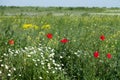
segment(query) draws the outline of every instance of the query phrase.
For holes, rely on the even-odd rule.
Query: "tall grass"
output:
[[[39,79],[48,80],[109,80],[118,80],[120,79],[120,75],[119,71],[120,69],[119,60],[120,56],[119,54],[120,50],[119,46],[120,46],[119,40],[120,40],[119,34],[120,36],[120,16],[89,15],[77,16],[71,16],[67,15],[63,16],[54,16],[50,15],[46,16],[24,16],[20,15],[22,16],[1,16],[0,19],[0,75],[2,80],[41,80]],[[38,29],[30,28],[24,29],[23,26],[25,24],[31,24],[35,25],[39,27]],[[54,36],[53,37],[52,39],[48,39],[46,35],[46,34],[50,33]],[[64,44],[59,41],[65,38],[68,39],[68,42]],[[96,51],[100,52],[99,53],[99,57],[97,58],[94,57],[94,52]],[[100,39],[101,34],[102,35],[106,36],[104,41],[100,40]],[[11,45],[7,42],[12,39],[15,43]],[[112,55],[111,59],[107,58],[107,53],[110,53]],[[51,28],[43,28],[41,27],[47,25],[51,26],[49,27]]]

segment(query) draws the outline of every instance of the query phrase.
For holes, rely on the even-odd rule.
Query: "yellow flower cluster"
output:
[[[30,24],[24,24],[23,27],[23,29],[29,29],[30,28],[36,29],[40,28],[36,25]]]
[[[36,29],[36,31],[39,27],[37,25],[29,24],[24,24],[23,27],[23,29],[31,29],[29,28]],[[51,29],[51,26],[48,24],[44,25],[40,28],[42,29],[47,30]]]

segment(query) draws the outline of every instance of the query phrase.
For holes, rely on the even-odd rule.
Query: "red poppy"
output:
[[[94,52],[94,57],[97,58],[99,57],[99,52],[97,51]]]
[[[108,59],[112,58],[112,55],[109,53],[106,55]]]
[[[101,35],[100,38],[103,42],[105,40],[105,36],[103,35]]]
[[[67,43],[69,40],[65,38],[59,41],[62,43]]]
[[[52,39],[53,35],[50,33],[49,33],[46,35],[48,39]]]
[[[12,40],[9,40],[8,42],[10,45],[14,45],[14,40],[10,39]]]

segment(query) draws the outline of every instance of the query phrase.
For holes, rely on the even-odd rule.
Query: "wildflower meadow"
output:
[[[32,16],[26,15],[14,15],[10,16],[2,15],[0,17],[0,80],[120,80],[120,16],[118,15],[79,15],[81,16],[73,15],[74,16],[68,15],[64,15],[60,16],[50,15],[46,14],[48,15],[36,15]]]

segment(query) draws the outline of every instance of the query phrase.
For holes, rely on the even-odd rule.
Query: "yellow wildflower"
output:
[[[37,25],[29,24],[25,24],[24,23],[23,28],[26,29],[32,28],[37,30],[39,27]]]
[[[35,25],[34,24],[34,29],[36,29],[36,31],[39,27]]]
[[[23,27],[25,29],[32,28],[34,26],[31,24],[24,24]]]
[[[48,24],[44,25],[40,28],[43,29],[51,29],[51,26]]]

